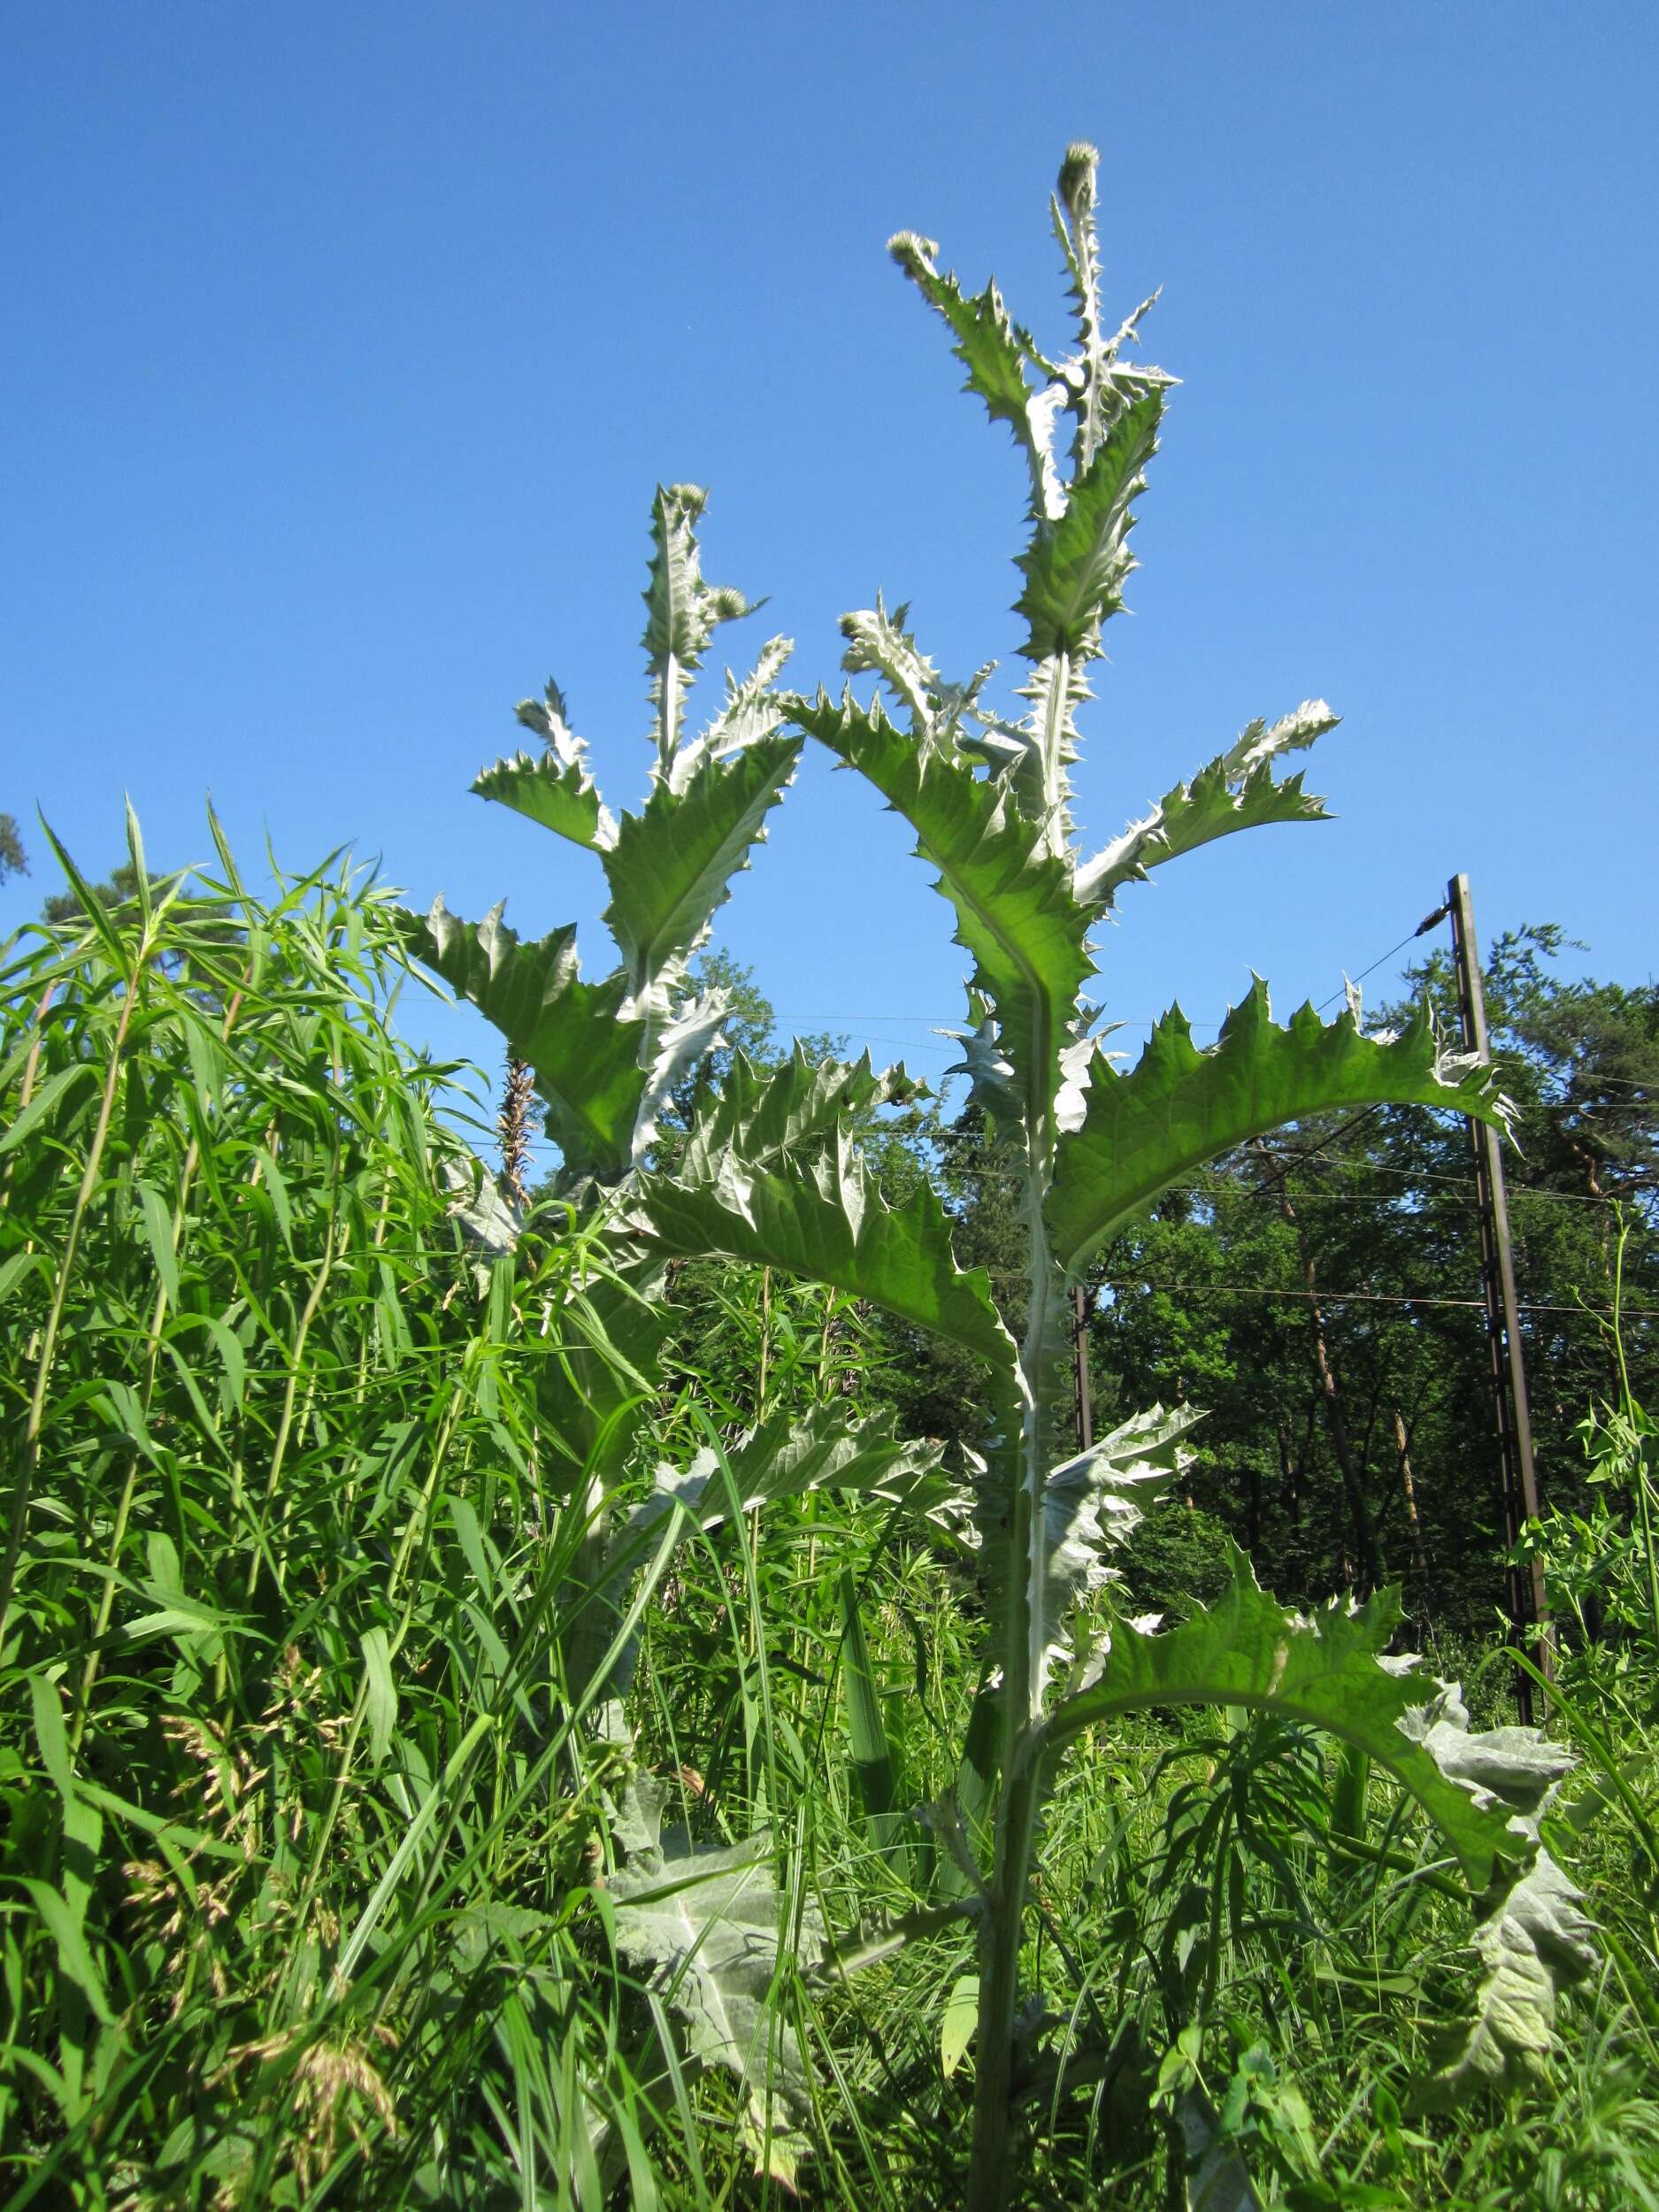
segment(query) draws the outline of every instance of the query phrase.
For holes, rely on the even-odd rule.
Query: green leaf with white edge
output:
[[[1051,218],[1070,278],[1079,334],[1079,351],[1056,367],[1077,425],[1072,454],[1075,472],[1085,472],[1125,406],[1146,392],[1175,381],[1156,367],[1125,365],[1120,358],[1123,347],[1138,336],[1138,326],[1158,298],[1156,293],[1142,302],[1109,336],[1102,314],[1100,260],[1095,218],[1099,153],[1094,146],[1079,140],[1068,147],[1050,206]]]
[[[911,736],[918,741],[933,732],[940,683],[939,670],[904,626],[909,607],[901,605],[889,615],[879,591],[876,608],[843,614],[839,626],[848,641],[841,666],[849,673],[876,673],[908,712]]]
[[[816,1407],[799,1423],[776,1415],[725,1452],[725,1468],[712,1448],[699,1448],[687,1469],[658,1462],[651,1493],[627,1511],[606,1548],[596,1582],[608,1601],[619,1610],[625,1582],[649,1552],[662,1520],[675,1509],[683,1512],[685,1527],[712,1531],[731,1519],[734,1500],[742,1513],[825,1487],[856,1492],[933,1516],[949,1530],[959,1520],[964,1502],[957,1486],[937,1472],[942,1447],[895,1438],[890,1411],[851,1422],[839,1405]]]
[[[1135,564],[1126,543],[1133,523],[1132,503],[1144,486],[1143,471],[1156,450],[1163,403],[1159,390],[1145,392],[1125,407],[1092,459],[1072,485],[1064,514],[1058,521],[1039,531],[1018,564],[1026,581],[1014,611],[1028,624],[1027,636],[1018,650],[1035,664],[1057,656],[1090,657],[1097,649],[1101,626],[1122,606],[1121,590]]]
[[[1417,1800],[1442,1833],[1476,1895],[1531,1860],[1533,1847],[1510,1832],[1506,1814],[1464,1786],[1403,1723],[1409,1713],[1436,1707],[1437,1686],[1417,1674],[1417,1660],[1384,1660],[1402,1614],[1397,1593],[1384,1590],[1357,1607],[1338,1599],[1308,1615],[1295,1614],[1258,1587],[1246,1555],[1230,1547],[1232,1583],[1217,1603],[1176,1627],[1153,1633],[1119,1621],[1088,1663],[1092,1681],[1057,1704],[1041,1733],[1045,1743],[1057,1747],[1087,1727],[1133,1710],[1196,1703],[1241,1705],[1319,1728],[1366,1752]]]
[[[1109,1557],[1142,1521],[1145,1509],[1193,1455],[1183,1448],[1184,1437],[1203,1417],[1200,1409],[1156,1407],[1129,1417],[1088,1449],[1049,1471],[1043,1486],[1041,1510],[1033,1522],[1033,1558],[1021,1563],[1010,1557],[1010,1546],[990,1538],[1009,1518],[1005,1474],[984,1479],[979,1518],[987,1538],[982,1551],[987,1607],[993,1624],[988,1647],[1002,1651],[1007,1638],[1008,1575],[1023,1571],[1029,1647],[1027,1677],[1032,1685],[1033,1717],[1040,1710],[1051,1671],[1071,1650],[1073,1617],[1079,1603],[1117,1578]]]
[[[781,1940],[787,1934],[795,1965],[809,1970],[822,1949],[822,1927],[811,1905],[797,1916],[777,1886],[764,1833],[730,1848],[695,1847],[681,1831],[660,1832],[668,1787],[654,1777],[635,1776],[618,1828],[629,1860],[610,1880],[618,1947],[677,2015],[685,2027],[689,2055],[701,2066],[720,2066],[737,2077],[745,2093],[743,2135],[761,2170],[793,2189],[800,2161],[810,2148],[803,2127],[812,2105],[809,2062],[795,2032],[773,2000]]]
[[[659,1462],[651,1493],[624,1515],[591,1572],[589,1587],[599,1609],[587,1636],[609,1637],[611,1624],[626,1610],[634,1577],[655,1550],[664,1518],[678,1512],[683,1531],[716,1529],[730,1520],[734,1508],[745,1513],[822,1488],[855,1493],[920,1514],[952,1541],[959,1542],[967,1504],[960,1487],[940,1471],[942,1447],[895,1437],[891,1410],[854,1422],[838,1403],[816,1406],[799,1422],[780,1414],[760,1425],[720,1456],[707,1446],[698,1450],[687,1469]],[[623,1650],[607,1689],[612,1697],[622,1695],[631,1681],[636,1649]]]
[[[697,738],[680,746],[669,770],[669,787],[680,791],[706,758],[725,759],[777,733],[782,719],[780,700],[772,687],[794,650],[792,641],[780,635],[765,642],[752,672],[740,681],[727,670],[726,703],[715,718]]]
[[[864,709],[848,693],[838,703],[822,692],[815,702],[796,696],[788,703],[792,718],[872,783],[918,833],[918,854],[941,870],[939,887],[956,911],[956,939],[977,962],[971,989],[994,1003],[997,1043],[1010,1071],[1000,1103],[1005,1119],[1010,1096],[1029,1123],[1042,1116],[1062,1084],[1061,1054],[1071,1040],[1079,993],[1094,969],[1085,944],[1089,917],[1072,895],[1070,864],[1045,849],[1043,829],[1011,805],[1007,787],[931,745],[918,744],[889,720],[877,701]]]
[[[1425,1002],[1398,1036],[1366,1037],[1348,1010],[1326,1026],[1306,1004],[1282,1027],[1271,1020],[1267,987],[1257,979],[1247,997],[1231,1010],[1214,1048],[1199,1050],[1179,1009],[1163,1018],[1135,1068],[1119,1075],[1100,1054],[1093,1063],[1081,1127],[1061,1138],[1047,1215],[1056,1259],[1073,1274],[1095,1247],[1126,1226],[1172,1182],[1249,1138],[1313,1114],[1387,1103],[1440,1107],[1503,1125],[1506,1110],[1494,1069],[1444,1049]]]
[[[724,760],[707,755],[680,790],[658,780],[641,814],[624,813],[612,848],[601,855],[611,895],[603,918],[619,946],[634,1006],[660,1018],[663,985],[680,979],[687,957],[701,941],[714,913],[728,896],[732,875],[746,868],[750,847],[764,840],[765,818],[790,781],[800,757],[801,739],[789,735],[762,738]]]
[[[953,349],[968,373],[964,388],[981,397],[992,419],[1008,424],[1026,460],[1031,480],[1031,513],[1035,519],[1054,519],[1064,510],[1064,496],[1053,457],[1054,419],[1061,395],[1054,391],[1029,339],[1012,324],[995,282],[978,295],[965,295],[955,275],[942,276],[936,268],[938,244],[912,232],[902,232],[889,241],[888,252],[947,323],[956,341]],[[1042,383],[1034,391],[1025,377],[1028,361],[1036,368]]]
[[[1449,1686],[1432,1705],[1408,1716],[1402,1724],[1441,1769],[1484,1805],[1506,1816],[1510,1833],[1537,1847],[1530,1866],[1513,1886],[1498,1885],[1472,1939],[1480,1970],[1472,2016],[1454,2036],[1439,2068],[1419,2092],[1420,2107],[1445,2108],[1482,2085],[1506,2089],[1536,2074],[1553,2046],[1558,1991],[1590,1973],[1597,1962],[1593,1927],[1582,1911],[1582,1895],[1539,1841],[1540,1823],[1575,1762],[1571,1752],[1524,1727],[1471,1732],[1459,1690]]]
[[[1484,1968],[1474,2017],[1455,2054],[1426,2086],[1429,2100],[1448,2102],[1476,2085],[1516,2079],[1533,2069],[1549,2046],[1557,1991],[1588,1970],[1594,1957],[1576,1893],[1539,1845],[1539,1824],[1574,1757],[1527,1728],[1472,1732],[1455,1686],[1425,1686],[1414,1659],[1386,1656],[1402,1613],[1397,1593],[1382,1592],[1359,1608],[1336,1601],[1309,1617],[1293,1614],[1259,1589],[1245,1556],[1234,1549],[1231,1591],[1210,1609],[1162,1634],[1119,1623],[1090,1663],[1093,1681],[1056,1707],[1038,1741],[1055,1750],[1086,1728],[1136,1709],[1193,1703],[1245,1705],[1326,1731],[1390,1771],[1439,1829],[1479,1904],[1475,1943]]]
[[[476,795],[502,803],[580,847],[603,853],[615,843],[616,825],[580,764],[560,761],[551,751],[538,758],[521,751],[481,771],[470,787]]]
[[[788,1058],[773,1070],[761,1071],[738,1049],[721,1090],[701,1100],[678,1173],[681,1180],[699,1183],[717,1177],[728,1154],[755,1169],[829,1148],[840,1130],[883,1104],[905,1102],[916,1090],[902,1065],[875,1071],[866,1053],[856,1063],[810,1060],[797,1041]]]
[[[1283,751],[1304,749],[1338,725],[1339,718],[1321,701],[1310,701],[1270,727],[1259,718],[1249,725],[1233,748],[1207,764],[1191,780],[1175,786],[1149,812],[1102,852],[1077,868],[1076,887],[1078,898],[1091,905],[1110,905],[1122,884],[1146,879],[1153,866],[1238,831],[1265,824],[1328,819],[1322,799],[1302,791],[1301,774],[1276,781],[1271,763]]]
[[[499,905],[479,925],[470,925],[448,911],[440,897],[426,918],[409,917],[406,934],[414,952],[486,1015],[506,1039],[513,1054],[534,1068],[538,1093],[548,1108],[548,1126],[572,1171],[614,1176],[628,1168],[644,1084],[639,1059],[645,1035],[644,1025],[624,1018],[626,979],[619,973],[591,985],[580,979],[573,925],[558,929],[536,942],[524,943],[502,921]]]
[[[602,802],[588,769],[587,744],[570,729],[565,699],[557,685],[549,679],[541,700],[526,699],[516,709],[518,721],[541,737],[544,750],[539,759],[522,752],[480,772],[471,787],[475,795],[506,805],[581,847],[601,852],[615,842],[615,821]]]
[[[649,1151],[657,1134],[660,1118],[681,1078],[716,1046],[730,1004],[726,995],[718,991],[686,1000],[673,1011],[672,992],[651,993],[661,1018],[649,1027],[650,1054],[633,1135],[632,1157],[636,1164]]]
[[[952,1254],[949,1221],[937,1196],[924,1187],[899,1209],[888,1207],[844,1132],[824,1152],[794,1168],[754,1168],[735,1152],[723,1155],[709,1181],[687,1185],[650,1171],[642,1174],[622,1217],[622,1226],[662,1254],[694,1257],[717,1255],[778,1267],[788,1273],[846,1290],[977,1354],[992,1367],[995,1386],[1005,1402],[1018,1398],[1018,1363],[1013,1342],[1001,1323],[984,1271],[958,1269]]]
[[[651,679],[659,774],[667,778],[681,743],[686,693],[718,625],[754,611],[742,594],[731,588],[710,586],[702,576],[695,526],[706,506],[707,493],[699,487],[683,484],[657,488],[651,521],[653,549],[645,597],[649,616],[643,638]]]
[[[802,1420],[777,1414],[725,1451],[727,1479],[711,1448],[700,1448],[686,1471],[659,1462],[651,1495],[631,1509],[613,1544],[613,1555],[630,1553],[666,1512],[679,1505],[703,1530],[712,1530],[729,1519],[734,1504],[744,1513],[823,1488],[856,1492],[892,1503],[908,1503],[949,1522],[963,1502],[959,1488],[938,1472],[943,1446],[896,1437],[891,1409],[853,1421],[838,1403],[814,1406]]]

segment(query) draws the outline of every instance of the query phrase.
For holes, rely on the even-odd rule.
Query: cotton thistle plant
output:
[[[1335,725],[1322,701],[1258,721],[1097,852],[1081,849],[1071,810],[1079,713],[1133,563],[1129,539],[1171,380],[1132,352],[1148,302],[1116,325],[1102,312],[1094,149],[1070,149],[1049,209],[1072,304],[1071,349],[1051,357],[1009,314],[995,287],[967,293],[915,233],[893,240],[893,257],[949,326],[968,387],[1015,438],[1030,484],[1019,599],[1020,710],[999,714],[987,695],[995,664],[948,682],[886,602],[842,618],[847,674],[877,679],[873,696],[776,695],[781,640],[698,737],[687,737],[685,692],[716,627],[747,604],[702,583],[694,531],[702,494],[658,492],[647,629],[656,754],[644,810],[615,821],[601,803],[556,691],[519,711],[544,748],[487,771],[473,787],[598,854],[622,965],[597,985],[579,979],[572,930],[521,947],[494,916],[474,931],[437,909],[416,933],[426,956],[499,1025],[534,1072],[570,1190],[602,1216],[630,1281],[628,1355],[647,1377],[662,1326],[649,1294],[669,1259],[722,1255],[834,1286],[961,1346],[981,1363],[985,1435],[972,1480],[973,1557],[989,1629],[956,1784],[925,1816],[949,1848],[944,1907],[975,1924],[979,1964],[971,2208],[996,2212],[1010,2200],[1016,2061],[1042,2027],[1020,1965],[1044,1802],[1080,1732],[1138,1708],[1220,1703],[1266,1709],[1328,1732],[1392,1774],[1442,1830],[1477,1907],[1484,1976],[1467,2038],[1429,2088],[1442,2098],[1529,2066],[1547,2042],[1556,1987],[1588,1962],[1576,1895],[1540,1846],[1538,1823],[1565,1762],[1529,1730],[1471,1733],[1459,1700],[1387,1654],[1400,1610],[1386,1594],[1300,1617],[1262,1593],[1240,1555],[1218,1605],[1166,1632],[1082,1609],[1143,1502],[1179,1465],[1194,1412],[1151,1409],[1080,1455],[1056,1456],[1067,1375],[1069,1296],[1095,1253],[1170,1187],[1236,1145],[1305,1116],[1389,1102],[1504,1118],[1494,1072],[1446,1049],[1425,1006],[1398,1035],[1367,1037],[1351,1004],[1328,1025],[1308,1006],[1280,1026],[1256,981],[1205,1050],[1173,1010],[1126,1072],[1102,1045],[1090,938],[1125,893],[1176,856],[1248,827],[1320,819],[1324,808],[1282,764]],[[1017,1160],[1025,1249],[1022,1336],[1009,1333],[983,1271],[956,1266],[946,1205],[928,1187],[889,1209],[854,1141],[853,1118],[904,1093],[903,1072],[793,1059],[768,1077],[737,1056],[724,1087],[704,1100],[672,1175],[654,1164],[651,1139],[669,1082],[718,1028],[719,1008],[686,997],[687,963],[810,737],[865,778],[910,826],[972,963],[961,1044],[972,1094]],[[664,1855],[650,1793],[618,1812],[632,1898],[666,1879],[678,1906],[632,1939],[687,2016],[694,2055],[745,2076],[757,2141],[795,2150],[803,2054],[780,2026],[757,2025],[753,1941],[770,1863],[721,1853],[700,1896],[688,1844]],[[745,1505],[823,1479],[949,1517],[934,1459],[868,1424],[842,1425],[833,1405],[792,1437],[760,1430],[740,1448]],[[598,1538],[588,1565],[611,1642],[594,1667],[616,1689],[643,1589],[710,1490],[701,1473],[663,1470],[657,1501]],[[592,1402],[567,1386],[549,1423],[603,1498],[631,1445],[630,1415],[596,1372]],[[747,1981],[723,1996],[710,1925],[733,1910],[733,1881],[742,1891]]]

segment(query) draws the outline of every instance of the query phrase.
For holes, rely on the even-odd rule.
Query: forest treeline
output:
[[[134,866],[12,945],[0,995],[0,1288],[10,1484],[0,1663],[0,2131],[10,2201],[100,2208],[500,2204],[649,2205],[777,2204],[782,2175],[820,2206],[948,2204],[960,2184],[972,2070],[971,1936],[949,1898],[949,1855],[910,1809],[945,1801],[986,1629],[940,1476],[972,1450],[973,1378],[849,1294],[718,1259],[672,1266],[661,1381],[642,1399],[629,1352],[636,1296],[603,1237],[545,1195],[518,1223],[493,1187],[492,1102],[476,1074],[411,1054],[385,1020],[411,975],[391,902],[339,869],[250,895],[227,849],[220,879],[186,887]],[[1152,1713],[1088,1743],[1043,1832],[1040,1972],[1073,2014],[1018,2200],[1163,2205],[1184,2167],[1175,2101],[1205,2018],[1221,2041],[1210,2158],[1243,2150],[1276,2200],[1296,2206],[1636,2202],[1659,2169],[1659,2039],[1640,2008],[1653,1931],[1637,1869],[1655,1843],[1647,1744],[1659,1647],[1641,1516],[1651,1495],[1636,1390],[1652,1381],[1655,992],[1558,980],[1554,932],[1528,931],[1495,949],[1487,980],[1524,1150],[1511,1156],[1546,1492],[1600,1518],[1548,1527],[1552,1588],[1611,1622],[1604,1646],[1571,1638],[1563,1709],[1575,1740],[1618,1745],[1574,1802],[1596,1824],[1572,1851],[1610,1964],[1563,2018],[1560,2057],[1453,2118],[1407,2124],[1408,2090],[1472,2001],[1466,1908],[1410,1801],[1286,1721]],[[1502,1721],[1507,1676],[1488,1663],[1499,1562],[1478,1313],[1460,1305],[1318,1306],[1358,1490],[1345,1490],[1305,1300],[1246,1296],[1275,1287],[1460,1294],[1475,1266],[1461,1127],[1394,1111],[1228,1161],[1100,1257],[1089,1347],[1097,1417],[1185,1389],[1211,1408],[1200,1453],[1127,1541],[1119,1601],[1183,1613],[1222,1579],[1229,1530],[1286,1595],[1322,1595],[1428,1563],[1414,1607],[1472,1671],[1471,1701]],[[742,1929],[798,1928],[752,1972],[649,1919],[612,1864],[627,1772],[673,1798],[704,1883],[757,1882]],[[895,1201],[929,1163],[951,1193],[956,1240],[995,1273],[1011,1228],[995,1154],[972,1122],[924,1096],[863,1113],[861,1146]],[[735,988],[727,1044],[681,1082],[657,1141],[664,1167],[734,1050],[780,1064],[768,1008],[718,956],[710,979]],[[594,1555],[582,1463],[620,1419],[635,1424],[622,1557]],[[1110,2072],[1091,2072],[1092,1979],[1107,1936],[1123,1962]],[[820,1484],[810,1456],[850,1418],[869,1495]],[[1630,1376],[1620,1380],[1603,1319],[1623,1237]],[[767,1823],[795,1842],[781,1892],[741,1839]],[[695,1541],[659,1517],[664,1499],[703,1497]],[[1576,1429],[1599,1399],[1615,1399],[1587,1459]],[[1405,1425],[1418,1520],[1405,1503],[1394,1411]],[[600,1726],[588,1681],[626,1686]],[[928,1941],[883,1936],[910,1909]]]
[[[1125,1564],[1132,1588],[1151,1608],[1214,1597],[1225,1578],[1224,1539],[1244,1546],[1280,1594],[1304,1601],[1398,1583],[1418,1634],[1432,1640],[1484,1633],[1504,1602],[1504,1539],[1472,1153],[1466,1123],[1418,1108],[1385,1108],[1306,1124],[1235,1154],[1160,1199],[1150,1218],[1098,1256],[1089,1272],[1088,1363],[1095,1428],[1135,1406],[1191,1401],[1207,1409],[1181,1487],[1182,1513],[1151,1516],[1132,1540]],[[1571,947],[1559,926],[1541,923],[1499,935],[1483,966],[1491,1041],[1517,1111],[1506,1171],[1540,1496],[1570,1515],[1592,1509],[1586,1419],[1621,1392],[1615,1303],[1636,1396],[1659,1395],[1659,987],[1563,976]],[[1022,1240],[1010,1171],[975,1113],[935,1100],[890,1112],[868,1135],[890,1190],[902,1197],[913,1158],[926,1159],[953,1197],[958,1257],[1010,1283]],[[903,1432],[972,1450],[979,1417],[973,1362],[947,1344],[872,1312],[863,1323],[867,1389],[896,1408]],[[705,963],[709,980],[734,994],[733,1040],[760,1064],[781,1054],[770,1009],[747,972],[720,954]],[[1455,1035],[1457,992],[1448,955],[1435,953],[1402,979],[1409,1002],[1378,1009],[1371,1025],[1398,1028],[1424,994]],[[745,1301],[733,1268],[716,1305]]]

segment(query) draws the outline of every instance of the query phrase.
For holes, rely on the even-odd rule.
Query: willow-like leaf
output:
[[[864,1628],[857,1581],[851,1566],[843,1566],[839,1581],[839,1598],[841,1624],[841,1671],[849,1746],[868,1831],[873,1846],[903,1881],[909,1881],[909,1855],[899,1834],[902,1816],[898,1809],[895,1763],[884,1722],[879,1684]]]
[[[1301,774],[1276,781],[1271,763],[1281,752],[1304,749],[1336,726],[1339,718],[1323,701],[1310,701],[1270,727],[1259,718],[1249,725],[1233,748],[1207,764],[1189,781],[1177,785],[1143,818],[1097,856],[1078,867],[1076,886],[1079,897],[1092,905],[1109,905],[1124,882],[1145,879],[1153,866],[1237,831],[1266,824],[1327,819],[1323,800],[1302,791]]]
[[[548,1113],[548,1127],[572,1171],[614,1176],[629,1164],[645,1079],[638,1064],[644,1025],[624,1016],[627,979],[619,973],[591,985],[580,979],[574,926],[565,926],[536,942],[524,943],[502,921],[499,905],[480,924],[470,925],[448,911],[440,897],[424,920],[411,916],[407,930],[411,949],[483,1012],[506,1038],[515,1056],[530,1064]]]
[[[1164,1017],[1133,1071],[1120,1076],[1096,1055],[1081,1129],[1061,1138],[1047,1214],[1057,1260],[1073,1273],[1095,1247],[1133,1221],[1170,1183],[1249,1138],[1312,1114],[1384,1103],[1440,1107],[1502,1124],[1505,1110],[1494,1070],[1444,1050],[1425,1002],[1403,1033],[1389,1038],[1367,1038],[1347,1010],[1326,1027],[1306,1005],[1283,1027],[1271,1020],[1267,987],[1259,980],[1229,1015],[1214,1048],[1199,1050],[1179,1009]]]

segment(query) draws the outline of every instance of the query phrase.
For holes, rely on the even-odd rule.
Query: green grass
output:
[[[599,1414],[629,1402],[626,1365],[597,1326],[607,1256],[561,1209],[540,1214],[515,1257],[490,1257],[459,1219],[464,1071],[421,1064],[394,1041],[385,1013],[407,979],[388,903],[340,867],[254,898],[224,854],[222,873],[12,944],[0,993],[0,1382],[12,1492],[0,1677],[0,2190],[16,2206],[757,2206],[785,2201],[744,2147],[733,2085],[687,2062],[666,1986],[644,1986],[621,1965],[606,1886],[621,1755],[572,1686],[571,1654],[595,1621],[579,1576],[589,1486],[553,1409],[583,1389]],[[1659,1947],[1655,1924],[1656,1650],[1634,1503],[1647,1465],[1627,1423],[1609,1449],[1609,1537],[1558,1537],[1571,1576],[1609,1583],[1620,1642],[1570,1655],[1557,1722],[1586,1759],[1554,1838],[1607,1933],[1605,1972],[1568,2003],[1561,2046],[1530,2088],[1455,2116],[1414,2114],[1407,2086],[1470,1987],[1466,1912],[1392,1787],[1281,1723],[1154,1716],[1085,1738],[1044,1828],[1026,1963],[1046,2011],[1018,2086],[1025,2201],[1155,2210],[1172,2202],[1167,2109],[1197,2080],[1248,2155],[1263,2200],[1294,2206],[1621,2207],[1659,2203]],[[637,1758],[676,1782],[679,1815],[708,1841],[772,1834],[790,1926],[880,1955],[892,1924],[934,1913],[953,1881],[941,1833],[902,1816],[948,1789],[980,1665],[981,1626],[956,1558],[913,1525],[826,1493],[686,1542],[635,1603],[640,1650],[626,1717]],[[974,2052],[945,2074],[941,2038],[951,1990],[973,1967],[972,1930],[956,1920],[844,1976],[784,1943],[772,1999],[812,2061],[804,2202],[860,2212],[956,2203],[965,2175]],[[686,1271],[668,1386],[648,1407],[638,1471],[827,1396],[874,1391],[871,1344],[851,1302],[738,1270]]]

